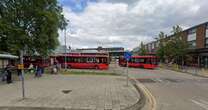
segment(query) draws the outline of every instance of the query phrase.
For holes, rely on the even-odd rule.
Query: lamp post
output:
[[[65,27],[64,33],[64,37],[65,45],[65,49],[64,62],[65,72],[67,69],[67,61],[66,63],[67,57],[67,51],[66,38],[66,29]]]
[[[66,41],[67,43],[66,39],[67,40],[66,38],[67,34],[66,36],[67,32],[66,33],[67,29],[65,27],[64,33],[64,37],[65,45],[65,49],[64,62],[65,72],[67,69],[67,46]],[[70,23],[70,21],[68,20],[65,21],[68,23]],[[71,29],[69,30],[71,31]],[[70,33],[71,33],[72,32],[70,32]]]

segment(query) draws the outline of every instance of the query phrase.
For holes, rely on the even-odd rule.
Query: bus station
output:
[[[0,110],[208,110],[208,19],[207,15],[208,9],[208,0],[102,0],[0,0]]]

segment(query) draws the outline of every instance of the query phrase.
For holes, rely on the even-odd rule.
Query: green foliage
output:
[[[165,34],[162,31],[159,35],[159,36],[158,40],[160,41],[158,50],[157,51],[157,55],[160,56],[161,60],[164,62],[165,59],[169,60],[167,61],[176,62],[179,58],[184,59],[182,58],[186,55],[188,46],[187,42],[183,39],[182,29],[181,27],[177,25],[178,26],[174,26],[172,31],[170,31],[174,34],[173,35],[167,38]]]
[[[159,37],[155,39],[159,42],[159,46],[156,52],[157,56],[159,56],[162,62],[166,61],[165,60],[165,53],[166,51],[165,42],[166,44],[165,37],[168,36],[163,33],[165,32],[160,32],[158,36],[159,36]]]
[[[0,3],[0,51],[4,51],[12,53],[17,53],[20,49],[24,49],[28,54],[31,54],[38,53],[42,55],[46,55],[52,51],[59,44],[58,39],[58,29],[64,29],[66,25],[66,23],[63,15],[62,14],[62,9],[59,5],[57,1],[58,0],[1,0]]]
[[[140,44],[139,55],[143,56],[146,55],[147,51],[144,44],[143,43],[142,41]]]

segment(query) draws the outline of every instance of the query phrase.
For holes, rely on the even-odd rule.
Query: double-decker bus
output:
[[[153,69],[157,67],[158,65],[158,57],[154,56],[132,56],[128,63],[128,66],[131,67],[139,67],[149,69]],[[122,57],[120,57],[119,60],[119,65],[122,66],[127,66],[127,61]]]
[[[66,64],[67,68],[85,69],[108,69],[109,61],[109,56],[105,55],[88,55],[76,54],[78,55],[74,54],[75,55],[71,54],[67,54],[69,55],[64,56],[66,55],[61,55],[56,57],[56,61],[57,60],[60,65],[61,63],[61,67],[65,67],[65,57],[66,59]]]

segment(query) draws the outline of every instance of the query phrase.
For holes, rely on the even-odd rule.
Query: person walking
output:
[[[35,77],[41,77],[41,71],[42,71],[39,63],[36,67]]]
[[[32,73],[34,72],[34,67],[32,63],[31,62],[28,68],[29,72]]]
[[[11,70],[12,68],[11,64],[8,64],[5,69],[6,74],[6,78],[7,84],[13,83],[12,82],[12,74]]]
[[[53,63],[51,74],[57,74],[58,70],[58,67],[56,62],[54,62],[54,65]]]

